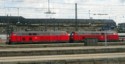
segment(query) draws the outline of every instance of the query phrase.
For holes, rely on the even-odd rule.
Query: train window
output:
[[[27,35],[37,35],[37,33],[30,33]]]
[[[101,33],[101,35],[105,35],[105,33]]]
[[[29,33],[29,35],[32,35],[32,33]]]
[[[37,35],[37,33],[33,33],[33,35]]]

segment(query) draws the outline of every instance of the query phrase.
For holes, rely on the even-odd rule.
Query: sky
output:
[[[125,0],[5,0],[0,0],[0,15],[3,16],[9,15],[10,16],[22,16],[26,18],[69,18],[74,19],[75,17],[75,3],[77,3],[77,11],[78,19],[91,19],[89,18],[94,19],[113,19],[116,23],[120,23],[125,22]],[[48,13],[49,8],[51,12],[55,14],[46,14],[47,11]],[[49,1],[49,7],[48,5],[48,1]]]

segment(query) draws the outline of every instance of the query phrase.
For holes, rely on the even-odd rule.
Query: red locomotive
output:
[[[104,40],[111,41],[118,41],[119,39],[118,33],[113,31],[82,31],[78,32],[72,32],[71,35],[71,39],[74,41],[85,41],[87,39],[94,39],[98,41],[106,41]]]
[[[63,31],[52,31],[48,32],[50,31],[45,32],[39,31],[26,31],[22,32],[14,32],[10,35],[8,44],[15,43],[34,43],[47,42],[69,42],[69,36],[67,32]]]
[[[43,32],[44,31],[26,31],[22,32],[13,32],[11,35],[10,33],[9,40],[8,44],[15,43],[21,43],[19,42],[24,43],[36,43],[40,42],[38,43],[45,42],[83,42],[87,40],[91,40],[92,39],[96,41],[117,41],[119,40],[119,36],[118,36],[117,32],[111,31],[86,31],[74,32],[70,33],[70,34],[65,31],[49,31],[51,32],[47,31]]]

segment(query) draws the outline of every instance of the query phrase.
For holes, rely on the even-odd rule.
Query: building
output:
[[[113,20],[107,19],[77,19],[77,22],[76,19],[30,19],[24,18],[20,16],[0,16],[0,29],[1,29],[0,33],[5,33],[11,31],[22,31],[26,30],[45,31],[66,31],[68,32],[77,31],[75,30],[80,31],[84,31],[84,30],[88,31],[92,30],[91,31],[109,30],[115,30],[116,28],[116,24]]]
[[[118,32],[121,33],[125,33],[125,23],[119,23],[118,26]]]

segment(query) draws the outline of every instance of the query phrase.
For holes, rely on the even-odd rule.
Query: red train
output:
[[[45,32],[39,31],[26,31],[22,32],[13,32],[9,37],[9,44],[14,43],[32,43],[45,42],[69,42],[69,36],[67,32],[63,31],[54,31],[56,32],[52,31],[54,32],[50,31],[51,32],[47,31]]]
[[[87,45],[96,45],[98,41],[119,41],[119,37],[117,33],[118,32],[110,31],[82,31],[78,32],[72,32],[71,35],[72,35],[70,41],[73,42],[84,42],[86,46]]]
[[[106,41],[104,40],[111,41],[118,41],[119,39],[118,33],[113,31],[82,31],[78,32],[73,32],[71,33],[72,37],[71,35],[72,40],[77,41],[85,41],[87,39],[94,39],[98,41]]]
[[[113,31],[84,31],[76,32],[68,33],[65,31],[44,31],[46,32],[40,31],[25,31],[21,32],[15,32],[11,33],[9,37],[9,41],[8,44],[15,43],[34,43],[49,42],[83,42],[87,40],[94,39],[96,41],[106,41],[104,40],[111,41],[118,41],[119,39],[119,37],[117,33]]]

